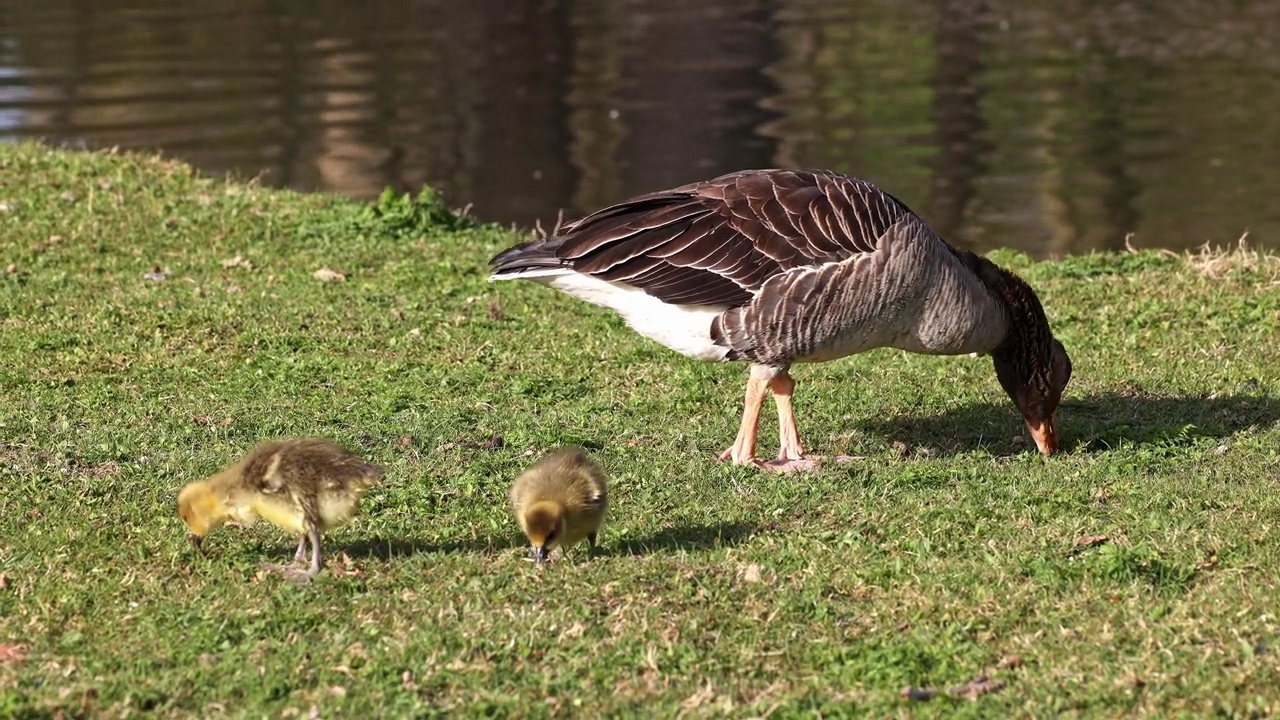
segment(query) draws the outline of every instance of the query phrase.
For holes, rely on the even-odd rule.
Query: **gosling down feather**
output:
[[[510,490],[510,501],[520,527],[529,540],[534,557],[539,565],[546,561],[554,547],[569,548],[586,539],[589,553],[595,549],[608,504],[606,480],[603,470],[582,448],[571,446],[552,452],[517,477]]]
[[[358,511],[358,504],[363,495],[380,481],[383,471],[338,444],[324,438],[293,438],[267,442],[208,478],[190,483],[178,494],[179,513],[190,531],[189,538],[196,549],[201,551],[203,538],[229,520],[249,527],[261,518],[286,531],[300,536],[292,565],[266,565],[293,580],[310,580],[322,569],[321,534],[348,523]],[[311,561],[307,564],[306,547],[310,542]]]
[[[1056,412],[1071,374],[1071,359],[1053,335],[1038,296],[1026,282],[983,257],[947,244],[901,201],[868,182],[827,171],[746,170],[626,200],[561,227],[552,236],[511,247],[491,259],[491,280],[530,279],[620,314],[635,331],[691,358],[708,361],[747,361],[751,365],[738,437],[719,459],[786,470],[815,466],[805,457],[791,404],[795,384],[788,372],[794,363],[827,361],[881,347],[938,355],[991,354],[999,383],[1020,411],[1042,455],[1057,451]],[[779,415],[780,449],[776,460],[765,464],[755,457],[759,414],[771,390]]]

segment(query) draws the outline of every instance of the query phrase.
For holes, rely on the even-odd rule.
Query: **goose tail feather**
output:
[[[561,243],[552,239],[539,239],[511,247],[493,257],[489,262],[491,273],[488,281],[524,278],[562,274],[568,269],[566,265],[557,255],[556,251]]]

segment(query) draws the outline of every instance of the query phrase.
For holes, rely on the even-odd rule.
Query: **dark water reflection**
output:
[[[210,172],[257,176],[267,183],[371,197],[388,185],[407,191],[429,182],[482,218],[525,225],[583,212],[623,197],[748,166],[826,166],[877,181],[905,200],[951,240],[973,247],[1015,246],[1040,256],[1121,247],[1131,231],[1138,246],[1188,247],[1231,242],[1248,229],[1252,241],[1280,248],[1280,207],[1271,192],[1280,182],[1280,4],[1257,0],[1175,0],[1163,3],[1106,3],[993,0],[865,0],[853,4],[813,0],[471,0],[389,0],[364,6],[336,1],[0,0],[0,142],[35,137],[67,145],[163,149]]]

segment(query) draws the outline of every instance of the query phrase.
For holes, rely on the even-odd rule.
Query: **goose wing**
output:
[[[726,359],[744,359],[782,367],[798,359],[815,360],[831,359],[877,347],[897,347],[919,352],[952,354],[992,348],[1004,337],[1008,322],[1000,302],[974,273],[965,267],[958,253],[943,241],[918,217],[913,214],[902,217],[881,235],[876,250],[825,263],[793,268],[769,278],[750,303],[730,309],[713,319],[710,336],[716,344],[729,349]]]
[[[873,252],[879,237],[901,217],[913,214],[903,203],[869,183],[827,171],[749,170],[638,197],[600,210],[566,226],[553,237],[511,248],[490,261],[497,277],[562,267],[603,280],[634,286],[668,304],[740,307],[751,301],[771,278],[797,268],[843,261],[856,255]]]

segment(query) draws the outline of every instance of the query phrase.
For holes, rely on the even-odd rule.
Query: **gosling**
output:
[[[382,480],[382,469],[365,461],[337,443],[321,438],[293,438],[266,442],[212,476],[189,484],[178,495],[178,511],[190,531],[189,540],[195,549],[203,554],[202,542],[209,533],[230,520],[248,527],[261,518],[286,531],[301,536],[291,565],[262,564],[293,581],[306,582],[317,576],[322,567],[321,534],[346,524],[356,515],[361,497]],[[308,540],[312,549],[308,566],[306,552]]]
[[[538,565],[542,565],[556,546],[566,550],[584,539],[588,542],[588,556],[595,550],[608,504],[605,474],[599,465],[580,447],[570,446],[553,451],[517,477],[510,491],[511,504],[521,529],[531,543],[531,551]]]

